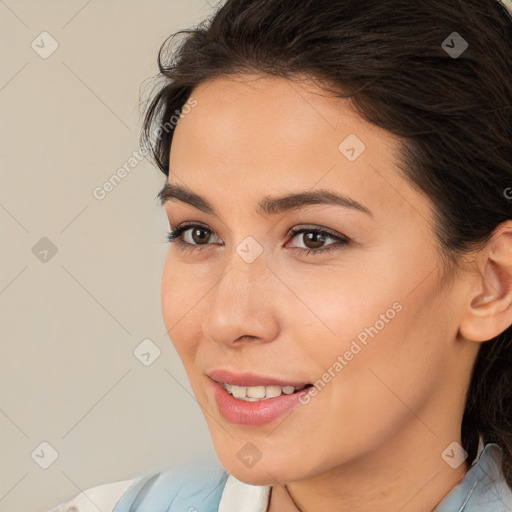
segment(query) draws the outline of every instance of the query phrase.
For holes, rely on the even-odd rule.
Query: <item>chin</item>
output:
[[[238,457],[239,449],[233,448],[233,451],[228,452],[225,448],[217,451],[217,456],[224,469],[238,480],[247,484],[258,486],[268,486],[281,485],[302,479],[307,476],[301,463],[288,460],[281,456],[277,461],[275,458],[266,458],[263,454],[260,459],[255,462],[248,461],[246,463]],[[289,472],[292,467],[294,472]],[[274,456],[279,455],[274,452]]]
[[[238,480],[247,484],[258,486],[269,486],[282,485],[295,479],[278,470],[278,471],[267,470],[267,468],[262,466],[257,469],[256,467],[250,468],[246,468],[238,464],[233,466],[231,471],[226,468],[226,470]]]

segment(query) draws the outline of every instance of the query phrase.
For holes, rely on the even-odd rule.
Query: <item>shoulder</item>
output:
[[[221,498],[228,475],[218,462],[210,459],[206,460],[195,460],[188,462],[181,462],[154,472],[143,474],[131,479],[97,486],[84,491],[70,501],[62,504],[48,512],[110,512],[131,512],[135,510],[142,512],[165,512],[172,510],[188,512],[198,511],[205,512],[216,511]]]
[[[99,485],[91,488],[82,492],[70,501],[63,503],[52,509],[48,512],[97,512],[99,508],[104,512],[111,512],[121,497],[125,492],[137,479],[132,479]]]
[[[217,512],[219,503],[227,480],[228,474],[216,460],[208,459],[194,460],[171,466],[159,471],[138,477],[130,486],[116,505],[113,512],[131,512],[135,510],[142,512],[164,512],[171,511],[198,512]]]

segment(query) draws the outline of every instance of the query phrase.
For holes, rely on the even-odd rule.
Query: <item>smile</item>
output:
[[[265,386],[252,386],[248,387],[225,383],[221,383],[222,387],[235,398],[251,402],[265,400],[278,397],[282,395],[290,395],[312,385],[309,384],[296,387],[290,385],[282,386],[273,385]]]

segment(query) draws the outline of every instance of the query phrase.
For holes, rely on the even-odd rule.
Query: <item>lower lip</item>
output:
[[[288,395],[283,394],[277,397],[252,402],[235,398],[219,383],[212,381],[214,389],[214,396],[220,412],[224,419],[233,424],[248,426],[262,426],[271,423],[287,412],[301,404],[298,397],[308,394],[308,389]]]

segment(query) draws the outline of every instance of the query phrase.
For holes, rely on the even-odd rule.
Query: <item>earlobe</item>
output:
[[[512,220],[501,225],[478,257],[473,290],[478,290],[469,299],[465,313],[461,319],[460,333],[464,338],[474,341],[481,342],[493,339],[512,325]]]

